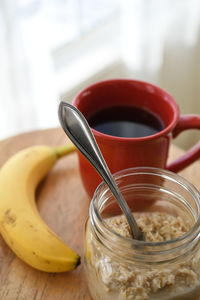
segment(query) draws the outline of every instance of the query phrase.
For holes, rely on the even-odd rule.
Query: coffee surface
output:
[[[96,130],[105,134],[121,137],[143,137],[147,136],[152,135],[162,130],[165,127],[159,117],[148,111],[147,110],[132,106],[113,106],[99,111],[94,114],[89,118],[88,122],[91,127]]]

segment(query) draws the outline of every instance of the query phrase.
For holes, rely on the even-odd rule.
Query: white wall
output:
[[[167,0],[138,0],[133,1],[129,0],[124,0],[122,4],[123,13],[122,16],[122,55],[125,66],[124,73],[128,77],[142,79],[157,84],[174,96],[180,108],[181,114],[192,113],[200,114],[200,2],[196,0],[177,0],[173,1]],[[196,130],[192,130],[181,134],[175,141],[181,147],[187,149],[195,142],[200,140],[200,133]]]

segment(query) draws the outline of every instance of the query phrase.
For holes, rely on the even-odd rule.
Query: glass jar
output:
[[[195,300],[200,299],[200,194],[194,186],[178,175],[161,169],[140,167],[123,170],[115,174],[116,181],[130,208],[135,215],[146,215],[153,216],[157,214],[170,216],[175,220],[172,226],[166,223],[165,216],[161,230],[165,227],[165,231],[179,230],[187,224],[189,228],[185,233],[178,237],[163,241],[138,241],[131,238],[122,236],[109,226],[107,221],[119,218],[122,214],[111,193],[105,184],[101,183],[96,190],[90,205],[89,218],[86,224],[85,245],[85,271],[90,292],[93,300],[121,300],[125,299],[136,300],[158,299],[163,300]],[[177,222],[182,219],[182,226]],[[155,222],[159,228],[159,222]],[[146,228],[151,225],[147,223]]]

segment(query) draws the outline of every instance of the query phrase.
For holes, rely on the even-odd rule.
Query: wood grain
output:
[[[79,175],[76,152],[67,157],[60,159],[53,169],[39,187],[37,194],[38,207],[42,217],[49,226],[69,245],[82,256],[83,262],[83,247],[84,225],[88,215],[88,210],[89,200],[82,185]],[[69,273],[53,274],[38,271],[28,266],[16,257],[0,237],[0,300],[7,300],[91,300],[86,285],[82,264],[74,271]],[[44,144],[52,146],[62,145],[68,141],[65,135],[61,129],[51,129],[22,134],[5,140],[0,142],[0,166],[11,156],[19,150],[33,145]],[[195,163],[180,173],[184,177],[194,184],[200,190],[200,163]],[[170,161],[184,152],[172,145],[170,152]]]

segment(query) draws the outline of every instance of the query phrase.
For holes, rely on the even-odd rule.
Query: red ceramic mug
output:
[[[149,166],[163,168],[176,172],[181,170],[196,160],[200,157],[200,142],[181,157],[170,164],[167,164],[168,152],[171,139],[177,136],[182,131],[193,128],[200,129],[200,116],[194,115],[180,115],[178,106],[172,96],[162,89],[150,83],[140,81],[125,79],[113,79],[96,83],[87,87],[78,94],[73,101],[73,105],[77,107],[83,114],[87,120],[98,111],[113,106],[134,106],[139,107],[151,112],[159,117],[162,121],[164,125],[164,129],[152,135],[136,138],[119,137],[108,135],[92,129],[94,135],[106,161],[112,173],[114,173],[120,170],[132,167],[145,166]],[[79,151],[78,152],[80,171],[84,186],[89,195],[92,196],[97,186],[102,180],[95,170]]]

